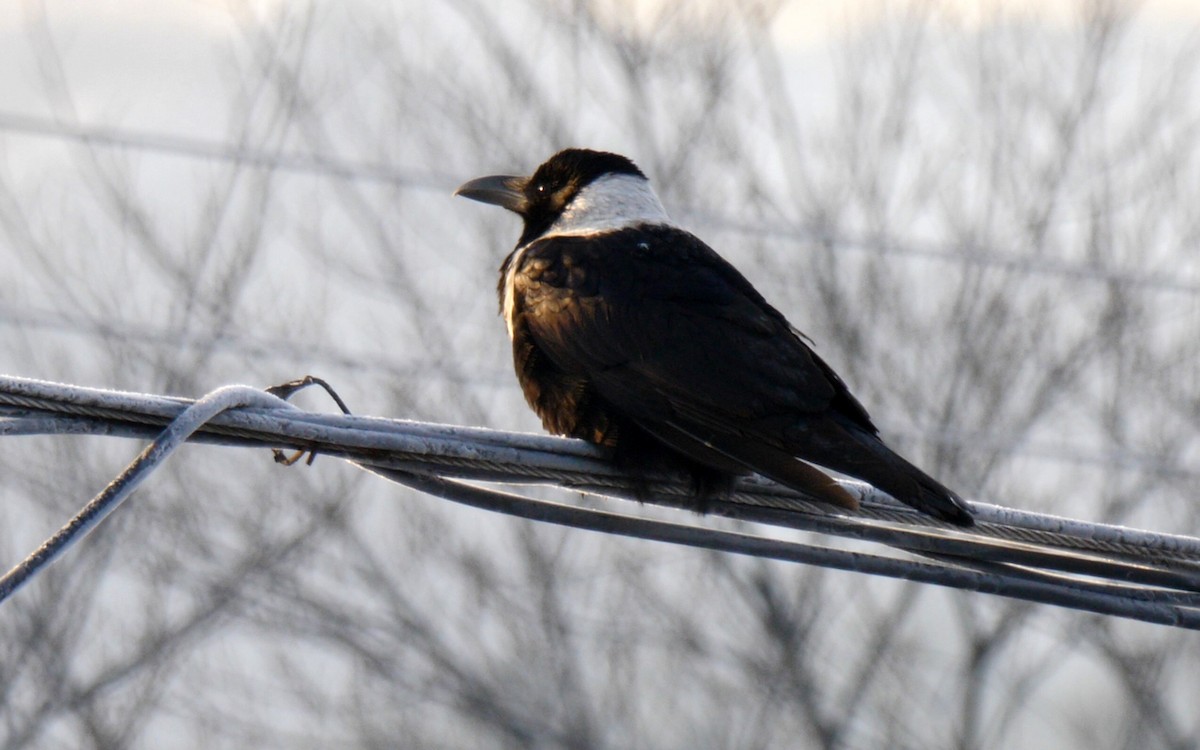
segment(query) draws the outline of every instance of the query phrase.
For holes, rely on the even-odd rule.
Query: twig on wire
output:
[[[340,396],[325,380],[308,374],[302,378],[266,388],[266,392],[285,401],[289,400],[291,396],[303,389],[316,385],[320,386],[335,402],[341,410],[343,414],[347,415],[351,413],[348,407]],[[289,456],[279,449],[273,449],[273,455],[275,462],[287,466],[293,465],[305,455],[306,451],[300,450]],[[316,450],[308,450],[306,465],[312,466],[317,454]]]

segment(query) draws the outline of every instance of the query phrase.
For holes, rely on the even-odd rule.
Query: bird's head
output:
[[[582,149],[567,149],[557,153],[545,162],[530,176],[494,175],[471,180],[458,188],[454,193],[473,200],[501,206],[520,215],[525,223],[519,246],[546,235],[587,234],[613,230],[644,223],[667,223],[666,214],[643,173],[631,160],[618,154]]]

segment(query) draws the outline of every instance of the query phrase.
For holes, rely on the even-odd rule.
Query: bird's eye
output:
[[[545,193],[547,189],[546,185],[543,183],[538,183],[535,187],[536,192],[540,195]]]

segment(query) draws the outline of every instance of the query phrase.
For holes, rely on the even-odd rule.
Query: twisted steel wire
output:
[[[184,440],[235,446],[304,450],[347,460],[384,477],[452,500],[507,513],[608,532],[921,581],[1200,630],[1200,539],[1070,519],[975,503],[977,526],[965,531],[919,514],[859,482],[843,484],[863,502],[859,514],[837,513],[794,492],[764,480],[741,480],[729,497],[711,502],[714,515],[884,545],[915,555],[918,559],[853,552],[704,527],[698,515],[686,526],[550,503],[465,483],[553,484],[575,492],[612,496],[676,508],[691,508],[691,491],[685,478],[673,476],[629,477],[604,460],[603,451],[582,442],[544,436],[420,422],[306,412],[250,386],[228,386],[198,400],[95,389],[20,378],[0,377],[0,435],[93,434],[148,438],[155,441],[123,474],[50,541],[67,539],[53,555],[34,553],[14,586],[0,585],[0,601],[104,517],[92,507],[120,493],[120,500]]]

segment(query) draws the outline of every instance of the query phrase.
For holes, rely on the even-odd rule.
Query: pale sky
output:
[[[45,114],[51,110],[30,45],[41,33],[40,17],[48,18],[52,39],[62,57],[78,117],[85,122],[107,122],[202,136],[213,122],[221,122],[212,109],[228,82],[221,80],[217,52],[250,25],[276,11],[282,0],[239,2],[216,0],[94,0],[84,3],[65,0],[0,4],[0,85],[6,93],[3,111]],[[798,0],[787,5],[775,24],[780,41],[799,50],[819,48],[857,26],[877,19],[885,12],[894,11],[898,3],[861,2],[831,3],[820,0]],[[970,26],[1002,14],[1036,15],[1051,22],[1069,22],[1078,15],[1076,0],[938,0],[946,18]],[[1150,0],[1140,5],[1139,19],[1167,26],[1200,20],[1200,4],[1192,0]],[[655,5],[661,0],[642,0],[641,5]]]

